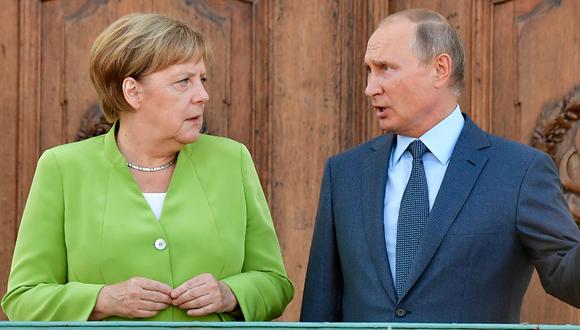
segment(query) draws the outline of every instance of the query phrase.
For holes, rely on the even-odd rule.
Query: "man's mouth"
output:
[[[381,113],[385,111],[386,107],[377,106],[373,105],[373,107],[377,112]]]

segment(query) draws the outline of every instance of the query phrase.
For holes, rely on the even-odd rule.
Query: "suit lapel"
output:
[[[388,163],[392,145],[394,139],[394,135],[387,135],[377,139],[375,143],[370,148],[368,157],[364,161],[361,176],[361,198],[362,212],[368,246],[370,251],[372,262],[384,288],[389,298],[396,303],[396,296],[393,285],[386,249],[383,218],[384,218],[384,202]]]
[[[470,119],[466,118],[464,127],[453,152],[442,183],[431,211],[429,219],[424,229],[421,242],[409,274],[407,285],[401,298],[402,299],[419,278],[429,264],[461,209],[470,193],[487,161],[487,156],[479,150],[485,148],[490,145],[486,135]]]

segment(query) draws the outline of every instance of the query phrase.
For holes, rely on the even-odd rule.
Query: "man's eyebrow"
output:
[[[373,64],[377,66],[383,67],[386,66],[390,66],[390,64],[386,61],[380,60],[378,61],[374,61]]]
[[[379,67],[383,67],[387,66],[390,67],[391,65],[387,62],[382,60],[374,61],[374,60],[370,63],[374,66]],[[365,69],[370,70],[370,65],[366,62],[364,62],[364,65]]]

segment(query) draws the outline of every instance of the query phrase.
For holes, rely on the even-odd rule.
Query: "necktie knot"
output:
[[[427,147],[425,145],[421,140],[417,139],[410,144],[407,149],[409,150],[414,160],[418,160],[422,159],[423,155],[427,151]]]

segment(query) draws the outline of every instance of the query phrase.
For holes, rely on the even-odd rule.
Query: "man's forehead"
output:
[[[385,46],[387,42],[384,38],[374,37],[374,34],[369,40],[367,46],[367,53],[370,52],[378,52]]]
[[[391,45],[395,45],[399,46],[404,45],[410,45],[410,42],[415,30],[415,24],[404,20],[399,20],[387,23],[379,27],[371,36],[367,44],[367,53],[375,54],[381,51],[385,47]]]

